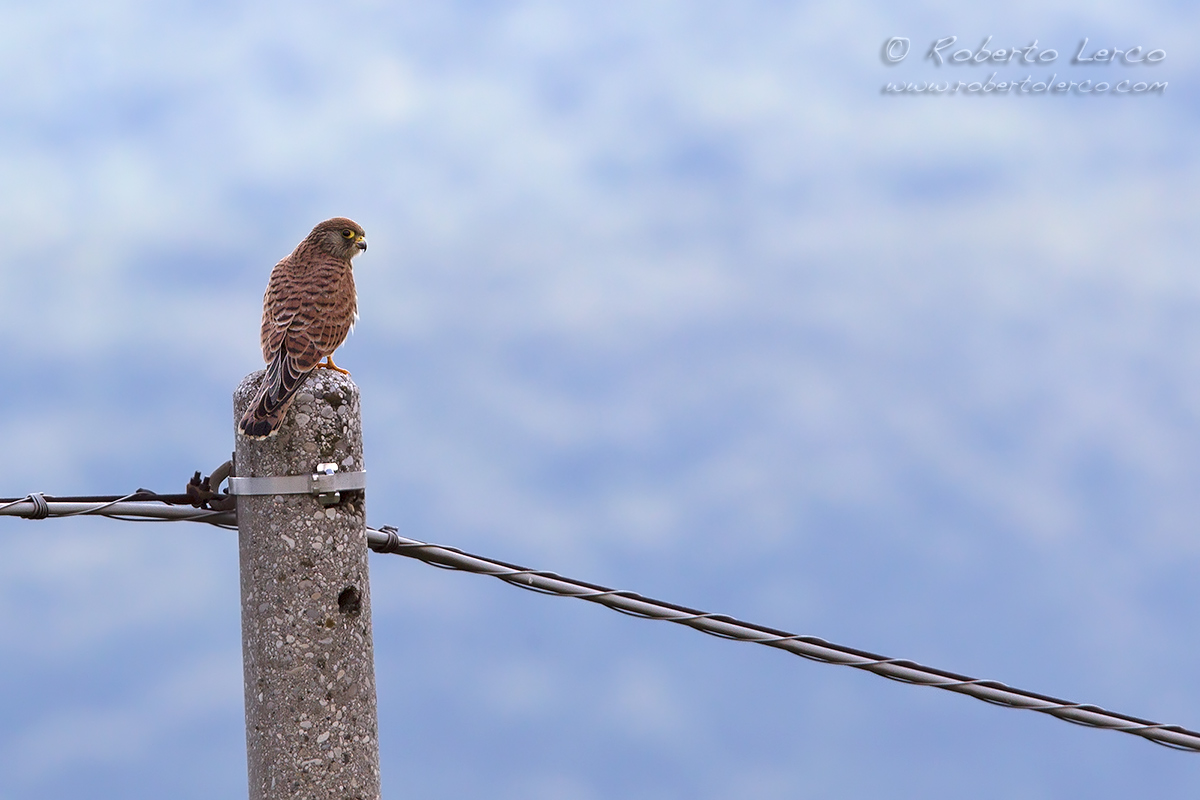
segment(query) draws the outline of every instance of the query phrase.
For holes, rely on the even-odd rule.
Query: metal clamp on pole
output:
[[[316,471],[309,475],[247,477],[229,477],[229,492],[233,495],[272,495],[305,494],[315,495],[323,506],[334,506],[341,501],[340,491],[364,490],[366,484],[365,471],[340,472],[337,463],[321,463],[316,466]]]

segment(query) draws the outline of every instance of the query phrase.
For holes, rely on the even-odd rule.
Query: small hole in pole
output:
[[[357,587],[351,585],[342,590],[338,596],[337,600],[340,613],[352,616],[356,616],[360,613],[362,606],[362,598],[361,593]]]

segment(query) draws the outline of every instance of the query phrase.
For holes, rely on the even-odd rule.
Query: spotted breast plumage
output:
[[[364,230],[352,220],[338,217],[319,223],[293,252],[274,266],[264,297],[261,344],[267,368],[261,387],[238,425],[242,433],[252,438],[265,438],[276,432],[296,392],[313,369],[326,368],[349,374],[332,362],[332,354],[345,340],[357,317],[357,301],[352,266],[353,257],[367,249]]]

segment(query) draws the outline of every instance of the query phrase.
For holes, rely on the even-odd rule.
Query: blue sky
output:
[[[346,214],[365,226],[371,249],[356,265],[362,320],[337,359],[362,387],[370,523],[500,558],[1156,720],[1200,728],[1194,588],[1200,576],[1200,277],[1197,273],[1197,12],[1187,4],[745,3],[288,3],[180,5],[9,2],[0,7],[0,329],[9,356],[0,403],[7,469],[0,495],[178,491],[195,469],[210,471],[232,451],[232,389],[260,363],[256,330],[268,270],[321,218]],[[387,556],[371,560],[385,796],[537,798],[1043,797],[1181,793],[1200,779],[1200,761],[1138,741],[739,645]],[[231,534],[199,526],[0,520],[0,677],[10,689],[0,736],[0,795],[16,798],[245,796],[236,546]],[[982,80],[997,78],[1164,79],[1162,95],[884,96],[887,81]],[[923,52],[950,34],[965,46],[1054,47],[1061,56],[1047,66],[934,65]],[[1071,64],[1083,37],[1094,47],[1165,49],[1159,65]],[[888,66],[880,52],[893,35],[913,41],[906,61]]]

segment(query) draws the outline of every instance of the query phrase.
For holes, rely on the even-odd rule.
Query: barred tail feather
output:
[[[251,438],[264,439],[276,433],[286,413],[309,371],[298,370],[287,353],[281,350],[268,366],[258,393],[239,422],[239,428],[243,434]]]
[[[264,413],[262,407],[263,403],[259,401],[243,416],[239,426],[242,433],[251,439],[265,439],[277,432],[287,409],[287,405],[279,407],[274,414]]]

